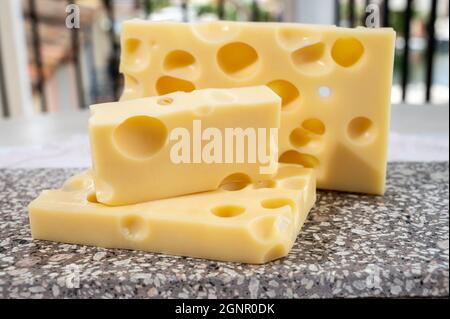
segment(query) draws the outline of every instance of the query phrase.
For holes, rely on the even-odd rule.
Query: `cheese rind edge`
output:
[[[283,165],[280,170],[284,175],[272,180],[248,185],[241,190],[231,191],[220,189],[215,191],[119,207],[108,207],[96,202],[92,175],[90,171],[75,176],[68,180],[61,189],[45,191],[29,205],[29,214],[32,234],[32,238],[60,242],[114,248],[129,249],[218,260],[260,264],[282,257],[288,254],[307,216],[315,201],[315,179],[313,170]]]

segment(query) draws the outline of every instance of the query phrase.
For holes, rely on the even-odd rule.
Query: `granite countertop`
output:
[[[320,191],[316,205],[288,257],[263,265],[252,265],[218,262],[125,250],[116,250],[31,240],[26,205],[44,189],[59,187],[65,179],[81,169],[0,169],[0,298],[12,298],[79,297],[83,298],[146,297],[164,298],[229,297],[258,298],[295,297],[447,297],[449,293],[449,163],[393,163],[389,165],[387,193],[382,197]]]

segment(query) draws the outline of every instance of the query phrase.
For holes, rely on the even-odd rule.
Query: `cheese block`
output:
[[[316,199],[314,170],[298,167],[297,165],[281,165],[277,177],[256,183],[235,185],[235,190],[224,189],[120,207],[110,207],[97,202],[95,194],[92,173],[88,171],[75,176],[68,180],[61,189],[45,191],[29,205],[29,215],[33,239],[47,240],[68,243],[137,250],[218,260],[251,263],[264,263],[287,255]]]
[[[180,92],[160,97],[153,97],[123,102],[109,103],[92,106],[89,127],[95,182],[98,201],[111,206],[123,205],[217,189],[222,184],[239,180],[261,180],[276,173],[278,161],[277,154],[278,129],[280,121],[281,99],[271,90],[264,86],[230,89],[210,89],[200,90],[189,93]]]
[[[208,87],[235,87],[255,85],[266,85],[282,97],[281,128],[279,134],[280,161],[297,164],[316,169],[318,188],[344,191],[383,194],[385,187],[388,133],[390,114],[390,95],[393,67],[395,32],[387,28],[374,29],[360,28],[352,29],[327,26],[275,23],[220,22],[202,23],[150,22],[132,20],[124,23],[122,33],[122,52],[120,69],[126,79],[122,100],[128,100],[147,96],[166,94],[175,91],[187,91]]]

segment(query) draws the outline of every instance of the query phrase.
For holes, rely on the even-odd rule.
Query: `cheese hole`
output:
[[[126,39],[125,42],[124,49],[125,53],[129,56],[133,56],[138,50],[141,44],[141,41],[137,39]]]
[[[297,164],[307,168],[318,168],[320,163],[318,159],[312,155],[300,153],[296,151],[291,150],[284,153],[280,156],[279,161],[279,162],[284,163]]]
[[[193,55],[186,51],[181,50],[177,50],[169,53],[166,57],[164,63],[164,67],[169,71],[175,69],[188,67],[193,65],[196,61]]]
[[[192,25],[192,30],[194,34],[200,39],[205,42],[215,43],[219,43],[229,41],[236,37],[240,30],[239,26],[236,24],[232,24],[221,21],[216,22],[204,23],[197,23]]]
[[[180,50],[176,50],[169,53],[166,57],[164,61],[164,67],[165,71],[170,73],[176,76],[189,77],[195,77],[198,71],[198,66],[195,57],[190,53],[186,51]]]
[[[354,118],[349,124],[347,132],[349,137],[353,140],[359,142],[369,142],[374,136],[374,127],[373,123],[369,118],[363,117]]]
[[[89,193],[87,197],[87,201],[91,203],[97,204],[99,203],[97,199],[97,196],[95,192],[90,192],[92,193]]]
[[[219,65],[223,72],[232,77],[238,79],[244,79],[249,77],[255,73],[257,68],[258,60],[258,55],[255,49],[249,45],[241,42],[235,42],[228,44],[219,49],[217,56],[217,60]]]
[[[282,101],[282,106],[283,108],[289,105],[290,104],[299,97],[299,90],[291,83],[287,81],[283,80],[276,80],[267,84],[268,87],[272,89],[275,93],[281,97]]]
[[[278,259],[287,255],[287,251],[285,247],[281,244],[276,244],[276,245],[269,249],[269,251],[265,254],[264,261],[265,262],[267,262],[272,261]]]
[[[294,177],[282,181],[281,183],[282,187],[289,189],[296,190],[304,189],[304,188],[306,185],[306,181],[304,178],[298,177]]]
[[[140,95],[140,87],[139,83],[137,79],[131,75],[125,73],[124,78],[125,82],[124,91],[124,96],[131,97],[131,98],[136,97]]]
[[[313,30],[309,30],[287,27],[280,27],[277,32],[277,41],[283,48],[287,50],[291,50],[299,47],[309,43],[316,42],[320,36],[318,32]]]
[[[262,180],[255,183],[254,182],[254,187],[255,189],[270,188],[275,188],[277,184],[277,182],[273,180]]]
[[[148,65],[150,61],[150,53],[149,51],[141,40],[133,38],[125,40],[123,45],[124,51],[122,57],[122,61],[125,67],[136,72],[145,69]]]
[[[156,84],[156,88],[158,95],[164,95],[175,92],[179,91],[186,92],[190,92],[194,90],[195,90],[195,86],[192,82],[182,79],[170,76],[162,76],[157,80]]]
[[[303,47],[293,52],[291,56],[292,60],[294,64],[300,72],[310,75],[317,75],[325,73],[327,70],[329,65],[326,63],[325,54],[325,45],[322,41],[317,43],[311,44]]]
[[[292,225],[291,219],[285,216],[281,215],[271,215],[257,218],[251,222],[250,229],[251,232],[256,239],[261,241],[265,241],[273,239],[278,233],[282,232],[286,232]]]
[[[276,198],[274,199],[270,199],[264,200],[261,202],[261,206],[264,208],[269,209],[278,209],[287,206],[289,206],[292,212],[294,211],[295,205],[291,199],[285,198]]]
[[[137,159],[146,159],[158,152],[165,144],[167,137],[167,129],[163,122],[156,118],[145,116],[135,116],[129,118],[116,127],[113,134],[113,138],[116,146],[123,154],[129,157]]]
[[[204,116],[211,115],[211,114],[214,110],[215,109],[211,106],[209,105],[205,105],[203,106],[197,107],[194,112],[196,115],[200,116]]]
[[[314,119],[309,119],[304,121],[302,124],[303,128],[317,135],[323,135],[325,132],[325,126],[322,121],[321,121],[318,119],[312,118]]]
[[[290,137],[290,141],[293,146],[298,147],[313,146],[319,142],[319,138],[303,128],[296,128],[291,132]]]
[[[266,240],[270,238],[275,233],[276,221],[276,217],[263,217],[265,218],[260,218],[253,223],[252,228],[252,232],[254,236],[258,239],[262,240]]]
[[[174,102],[173,98],[167,97],[163,97],[165,98],[158,99],[157,103],[160,105],[165,106],[172,104]]]
[[[344,37],[335,41],[335,42],[332,48],[331,55],[335,62],[341,66],[345,67],[349,67],[353,65],[359,61],[362,56],[364,52],[364,48],[360,41],[353,37]]]
[[[245,174],[241,173],[236,173],[226,177],[220,184],[220,188],[224,190],[231,191],[237,191],[243,189],[249,185],[250,183],[251,185],[251,180],[249,176]]]
[[[211,210],[214,215],[218,217],[227,218],[239,216],[245,212],[245,208],[240,206],[228,205],[224,206],[222,206],[216,207]]]
[[[110,183],[101,178],[97,178],[96,183],[95,181],[96,193],[97,201],[100,203],[107,203],[111,201],[114,198],[115,194],[114,190]]]
[[[331,88],[327,86],[322,86],[320,87],[319,88],[319,96],[324,97],[322,98],[327,98],[331,96]]]
[[[135,241],[139,241],[144,239],[148,236],[149,232],[149,228],[147,225],[145,219],[140,216],[128,216],[121,219],[121,230],[124,237],[129,240]]]
[[[138,80],[133,76],[128,74],[125,74],[124,76],[125,80],[125,84],[130,87],[137,87],[139,84]]]

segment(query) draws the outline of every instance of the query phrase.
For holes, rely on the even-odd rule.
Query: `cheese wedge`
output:
[[[122,53],[120,70],[125,75],[125,87],[122,100],[127,100],[177,91],[187,91],[209,87],[235,87],[255,85],[266,85],[282,97],[281,129],[279,135],[280,161],[297,164],[316,169],[319,188],[356,192],[383,194],[385,189],[388,133],[390,116],[390,96],[393,68],[395,33],[392,29],[340,28],[333,26],[319,26],[295,24],[229,22],[195,23],[155,22],[132,20],[124,23],[122,34]]]
[[[261,264],[282,257],[288,254],[306,218],[316,199],[314,170],[298,167],[297,165],[281,165],[275,178],[252,184],[238,184],[231,188],[219,189],[215,191],[119,207],[110,207],[97,203],[91,171],[84,172],[69,179],[61,189],[45,191],[29,205],[29,215],[33,239],[47,240],[68,243],[137,250],[226,261]]]
[[[111,206],[123,205],[217,189],[221,184],[237,180],[261,180],[276,173],[278,161],[277,153],[278,129],[280,121],[281,99],[271,90],[265,86],[231,89],[209,89],[194,91],[190,93],[179,92],[159,98],[155,97],[122,102],[95,105],[91,107],[92,114],[89,123],[89,127],[95,182],[98,201]]]

